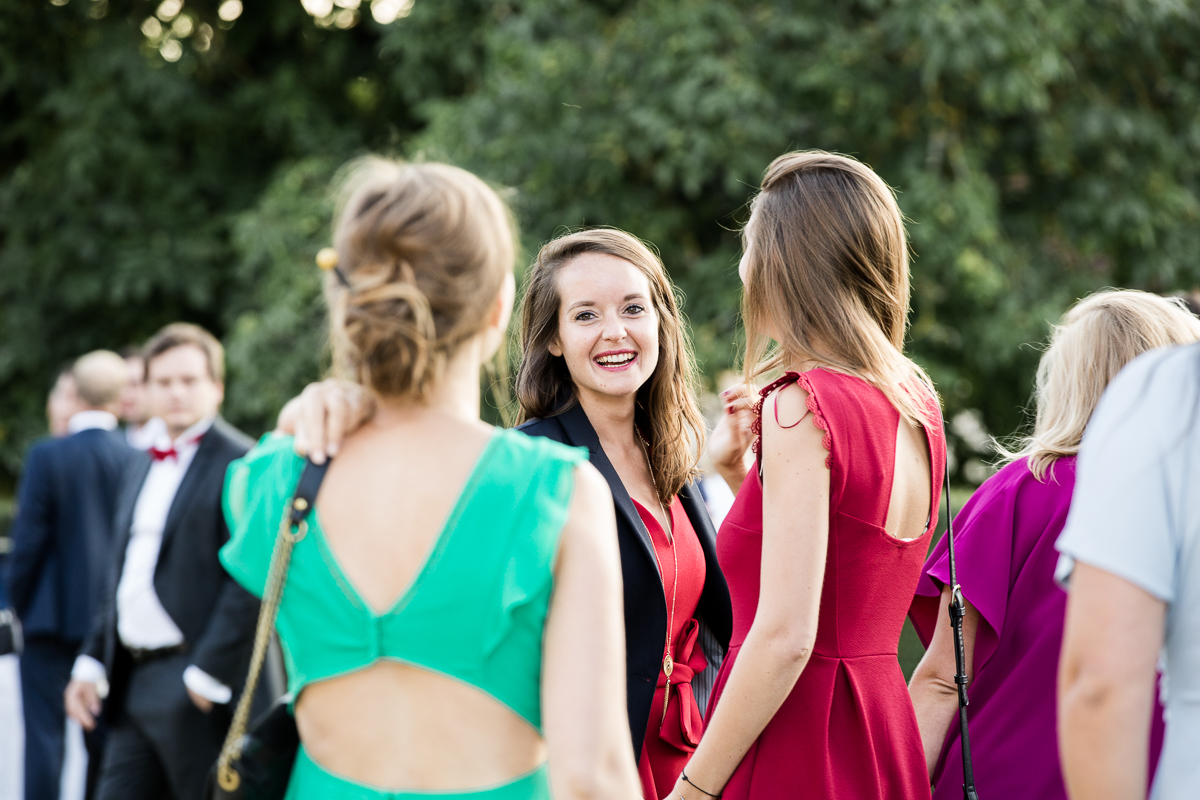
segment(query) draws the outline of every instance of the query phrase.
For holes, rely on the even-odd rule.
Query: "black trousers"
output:
[[[39,636],[28,639],[19,661],[25,731],[24,796],[27,800],[58,800],[64,758],[66,717],[63,697],[80,643],[49,636]],[[84,739],[88,754],[88,797],[92,796],[95,777],[98,773],[103,743],[103,729],[85,733]]]
[[[105,711],[113,720],[109,731],[97,791],[97,800],[201,800],[208,771],[218,757],[231,717],[228,707],[216,706],[208,715],[197,709],[188,696],[181,676],[189,661],[185,654],[177,654],[136,665],[130,677],[123,708]]]

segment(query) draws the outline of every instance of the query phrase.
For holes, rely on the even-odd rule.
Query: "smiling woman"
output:
[[[716,668],[726,651],[731,623],[729,593],[715,557],[715,532],[693,480],[705,431],[695,399],[695,367],[678,304],[661,260],[638,238],[615,229],[577,231],[543,246],[530,272],[521,314],[522,361],[516,384],[524,432],[587,448],[592,462],[608,481],[616,508],[624,590],[629,721],[645,798],[661,798],[677,779],[703,732],[703,710]]]

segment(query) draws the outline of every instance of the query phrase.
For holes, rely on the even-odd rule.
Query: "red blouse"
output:
[[[680,500],[676,497],[669,508],[674,535],[674,546],[670,543],[657,518],[634,499],[635,505],[653,543],[663,581],[669,624],[671,620],[672,592],[675,606],[671,637],[672,672],[669,682],[661,666],[638,768],[646,800],[658,800],[671,790],[703,734],[703,718],[692,691],[691,682],[694,675],[706,669],[707,661],[697,642],[699,625],[694,616],[703,591],[706,577],[706,563],[701,545]]]

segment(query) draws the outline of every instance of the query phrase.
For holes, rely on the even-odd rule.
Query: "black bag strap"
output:
[[[956,570],[952,524],[952,509],[950,499],[949,463],[947,458],[944,473],[944,487],[946,510],[946,534],[948,549],[949,575],[952,591],[949,612],[954,638],[956,669],[955,680],[958,690],[960,735],[964,778],[963,788],[965,800],[978,800],[974,779],[968,729],[967,707],[969,703],[967,691],[968,679],[966,673],[964,636],[962,627],[965,614],[965,602],[956,578]]]
[[[237,791],[242,778],[231,765],[241,757],[253,698],[265,659],[286,580],[292,549],[307,533],[307,516],[311,511],[329,464],[328,460],[320,466],[307,459],[291,500],[282,518],[273,550],[259,614],[249,672],[216,766],[217,784],[226,792]]]

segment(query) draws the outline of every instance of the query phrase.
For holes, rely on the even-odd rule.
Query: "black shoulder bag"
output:
[[[210,771],[205,797],[211,800],[283,800],[299,746],[299,736],[294,719],[283,698],[247,729],[250,710],[274,627],[287,575],[292,549],[307,533],[307,519],[329,464],[318,465],[307,461],[292,499],[283,516],[273,550],[257,626],[249,673],[218,761]]]
[[[960,735],[963,762],[964,784],[963,783],[964,800],[978,800],[974,779],[969,739],[967,709],[968,703],[967,687],[968,679],[966,673],[963,621],[965,614],[965,602],[956,578],[950,495],[949,466],[947,461],[945,472],[945,499],[947,512],[946,533],[948,548],[949,574],[952,591],[949,612],[954,638],[956,669],[955,679],[958,689]]]

